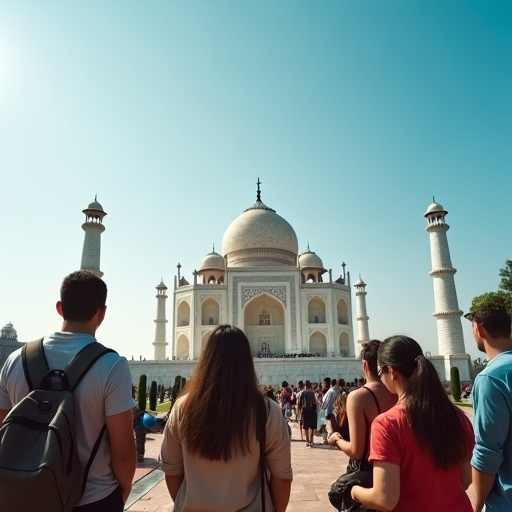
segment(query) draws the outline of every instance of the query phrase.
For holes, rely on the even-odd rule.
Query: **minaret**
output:
[[[166,308],[165,310],[167,296],[165,291],[168,289],[162,280],[156,288],[157,292],[156,298],[157,300],[157,318],[153,321],[156,322],[154,348],[154,360],[166,360],[166,347],[168,344],[166,341]]]
[[[430,238],[431,259],[432,269],[429,274],[433,279],[435,310],[433,314],[437,321],[439,355],[459,355],[466,354],[462,329],[460,318],[463,313],[458,306],[454,277],[456,270],[452,266],[446,233],[450,226],[444,222],[448,212],[433,199],[433,203],[429,206],[425,215],[428,224],[426,230],[429,234]]]
[[[367,315],[366,302],[366,298],[367,293],[365,290],[366,285],[359,275],[359,280],[353,285],[356,289],[356,298],[358,334],[358,343],[362,343],[370,341],[369,330],[368,322],[369,318]]]
[[[81,269],[91,271],[99,277],[103,277],[103,272],[100,271],[101,235],[105,228],[102,223],[103,218],[106,214],[101,204],[97,202],[97,198],[95,195],[95,200],[82,212],[86,215],[86,219],[81,228],[85,231],[81,263]]]

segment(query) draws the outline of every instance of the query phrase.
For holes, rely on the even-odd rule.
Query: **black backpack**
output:
[[[98,359],[108,352],[115,352],[96,342],[89,344],[78,353],[64,370],[49,370],[41,339],[29,343],[22,348],[22,363],[30,393],[12,408],[0,426],[0,511],[13,512],[69,512],[77,505],[84,491],[88,472],[106,429],[104,425],[96,441],[85,469],[78,459],[75,422],[75,406],[73,393],[77,385]]]

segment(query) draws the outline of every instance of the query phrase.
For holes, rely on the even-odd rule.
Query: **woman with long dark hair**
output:
[[[265,442],[265,464],[269,475],[269,495],[265,501],[267,511],[284,512],[288,503],[292,478],[290,441],[286,423],[278,404],[263,396],[258,386],[248,339],[240,329],[229,325],[222,325],[213,330],[199,359],[193,375],[171,411],[165,430],[161,453],[162,467],[166,475],[167,486],[174,503],[174,511],[196,511],[223,512],[238,511],[253,512],[262,510],[262,483],[260,467],[260,448],[258,432],[258,421],[264,420]]]
[[[472,512],[472,506],[465,491],[471,482],[470,458],[474,444],[474,436],[471,423],[462,411],[450,402],[433,364],[424,357],[421,347],[415,340],[405,336],[392,336],[382,343],[378,351],[378,371],[382,381],[391,392],[397,394],[399,398],[397,405],[376,418],[372,424],[369,460],[373,465],[373,488],[354,486],[351,492],[352,498],[367,507],[380,510],[438,512]]]

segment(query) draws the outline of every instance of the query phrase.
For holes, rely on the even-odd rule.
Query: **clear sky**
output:
[[[449,242],[460,308],[466,311],[474,295],[498,289],[500,268],[512,257],[512,3],[507,0],[401,0],[113,1],[0,1],[0,168],[2,204],[0,290],[0,325],[11,321],[24,342],[61,327],[54,307],[63,276],[79,267],[83,240],[83,210],[97,195],[106,212],[101,265],[109,288],[108,315],[97,337],[126,356],[152,358],[156,310],[155,287],[162,277],[171,290],[167,305],[170,341],[173,279],[178,261],[187,280],[213,246],[220,252],[224,230],[255,198],[257,177],[262,180],[262,200],[295,227],[301,252],[309,245],[338,278],[344,261],[354,283],[360,273],[366,284],[371,337],[382,338],[399,332],[411,335],[433,354],[438,353],[428,236],[423,215],[433,197],[448,210]],[[478,357],[467,321],[463,319],[466,350]]]

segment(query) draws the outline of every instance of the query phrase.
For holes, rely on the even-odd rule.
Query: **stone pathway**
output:
[[[317,445],[312,448],[307,448],[304,442],[300,441],[300,433],[296,423],[291,423],[292,433],[292,466],[294,474],[289,505],[286,511],[295,512],[307,512],[313,510],[323,510],[327,512],[336,510],[329,503],[327,495],[331,485],[344,471],[348,462],[348,457],[337,449],[322,445]],[[130,512],[171,512],[173,508],[172,502],[163,479],[158,481],[163,475],[158,476],[159,469],[157,460],[162,438],[162,434],[149,434],[146,446],[146,458],[144,463],[139,465],[133,483],[139,482],[140,486],[135,486],[125,509]],[[472,408],[463,408],[464,412],[472,419]],[[468,490],[469,498],[473,499],[473,491],[471,486]],[[153,486],[146,489],[145,482]],[[321,442],[321,437],[316,437],[317,442]]]

